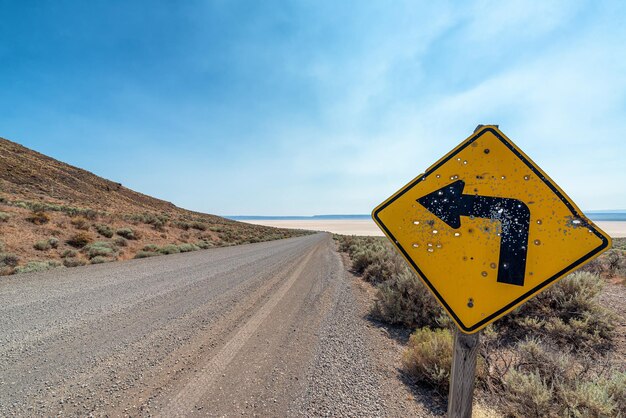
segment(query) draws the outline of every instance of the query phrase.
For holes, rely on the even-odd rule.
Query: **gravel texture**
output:
[[[394,399],[379,389],[382,377],[370,328],[362,315],[363,307],[328,233],[256,244],[2,278],[0,282],[0,416],[60,415],[65,416],[191,416],[389,416]]]

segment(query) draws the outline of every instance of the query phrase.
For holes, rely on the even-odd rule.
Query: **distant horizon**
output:
[[[322,214],[320,215],[227,215],[219,215],[228,219],[240,221],[247,220],[321,220],[319,219],[328,220],[371,219],[371,214]],[[626,210],[590,210],[582,212],[590,219],[600,221],[626,221]]]

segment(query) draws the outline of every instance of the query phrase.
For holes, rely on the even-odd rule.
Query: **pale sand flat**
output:
[[[383,236],[382,232],[372,220],[358,219],[360,220],[248,220],[243,222],[261,225],[284,228],[302,229],[318,231],[326,231],[339,234],[349,235],[372,236]],[[598,221],[594,223],[612,237],[626,237],[626,222],[622,221]]]

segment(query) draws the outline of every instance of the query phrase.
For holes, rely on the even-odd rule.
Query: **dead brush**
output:
[[[27,217],[26,220],[36,225],[42,225],[47,224],[50,220],[50,216],[44,212],[39,210],[35,211],[33,211],[30,216]]]

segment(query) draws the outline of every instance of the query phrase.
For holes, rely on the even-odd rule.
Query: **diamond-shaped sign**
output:
[[[596,257],[610,247],[611,239],[589,220],[554,182],[495,126],[484,126],[432,166],[376,208],[371,216],[451,316],[461,330],[467,333],[476,332],[523,303],[584,263]]]

